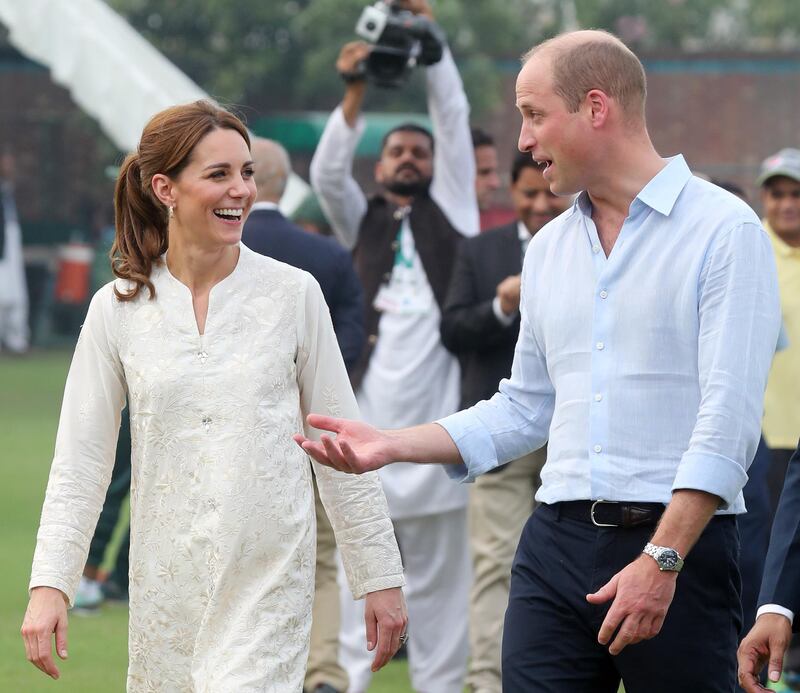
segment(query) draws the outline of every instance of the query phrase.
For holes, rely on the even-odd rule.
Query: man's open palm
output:
[[[310,426],[337,434],[335,438],[326,434],[322,435],[320,441],[314,441],[299,434],[292,437],[315,461],[343,472],[358,474],[378,469],[393,461],[390,455],[390,440],[388,436],[367,424],[357,421],[311,414],[306,418]]]

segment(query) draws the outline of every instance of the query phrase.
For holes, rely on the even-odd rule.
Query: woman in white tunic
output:
[[[22,631],[29,660],[56,679],[59,673],[50,652],[53,633],[58,655],[66,657],[66,604],[71,605],[112,470],[120,413],[127,395],[130,406],[132,441],[130,614],[128,692],[301,692],[308,647],[314,580],[314,502],[309,459],[291,440],[304,426],[305,413],[322,410],[337,416],[357,417],[356,407],[321,290],[309,274],[253,253],[239,243],[243,222],[255,197],[248,134],[238,118],[204,101],[163,111],[145,127],[138,151],[124,161],[116,188],[117,237],[112,254],[116,280],[94,295],[77,345],[67,381],[55,451],[33,562],[30,602]],[[376,651],[375,668],[383,665],[397,649],[405,627],[401,564],[383,493],[376,475],[353,477],[320,466],[314,468],[355,599],[367,595],[369,640]]]

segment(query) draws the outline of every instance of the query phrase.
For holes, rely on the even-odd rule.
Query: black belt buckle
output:
[[[592,524],[598,527],[618,527],[621,525],[610,523],[601,523],[596,520],[595,515],[596,506],[599,504],[619,504],[619,501],[607,501],[602,499],[598,499],[593,502],[590,509],[590,517]]]

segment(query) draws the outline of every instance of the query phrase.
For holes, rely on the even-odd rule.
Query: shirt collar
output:
[[[279,211],[279,206],[275,203],[267,201],[259,201],[252,204],[251,211],[267,210],[272,210]]]
[[[521,220],[517,222],[517,232],[519,240],[524,243],[529,241],[533,237],[523,222]]]
[[[670,214],[681,192],[692,176],[691,172],[683,156],[679,154],[668,159],[666,164],[642,189],[637,195],[635,199],[656,211],[666,216]],[[577,197],[573,206],[573,211],[581,211],[584,215],[591,216],[591,203],[587,192],[583,191]]]

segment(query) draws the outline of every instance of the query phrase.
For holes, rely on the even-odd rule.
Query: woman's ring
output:
[[[409,633],[405,632],[400,635],[399,640],[400,644],[403,645],[407,642],[408,638],[408,634]]]

